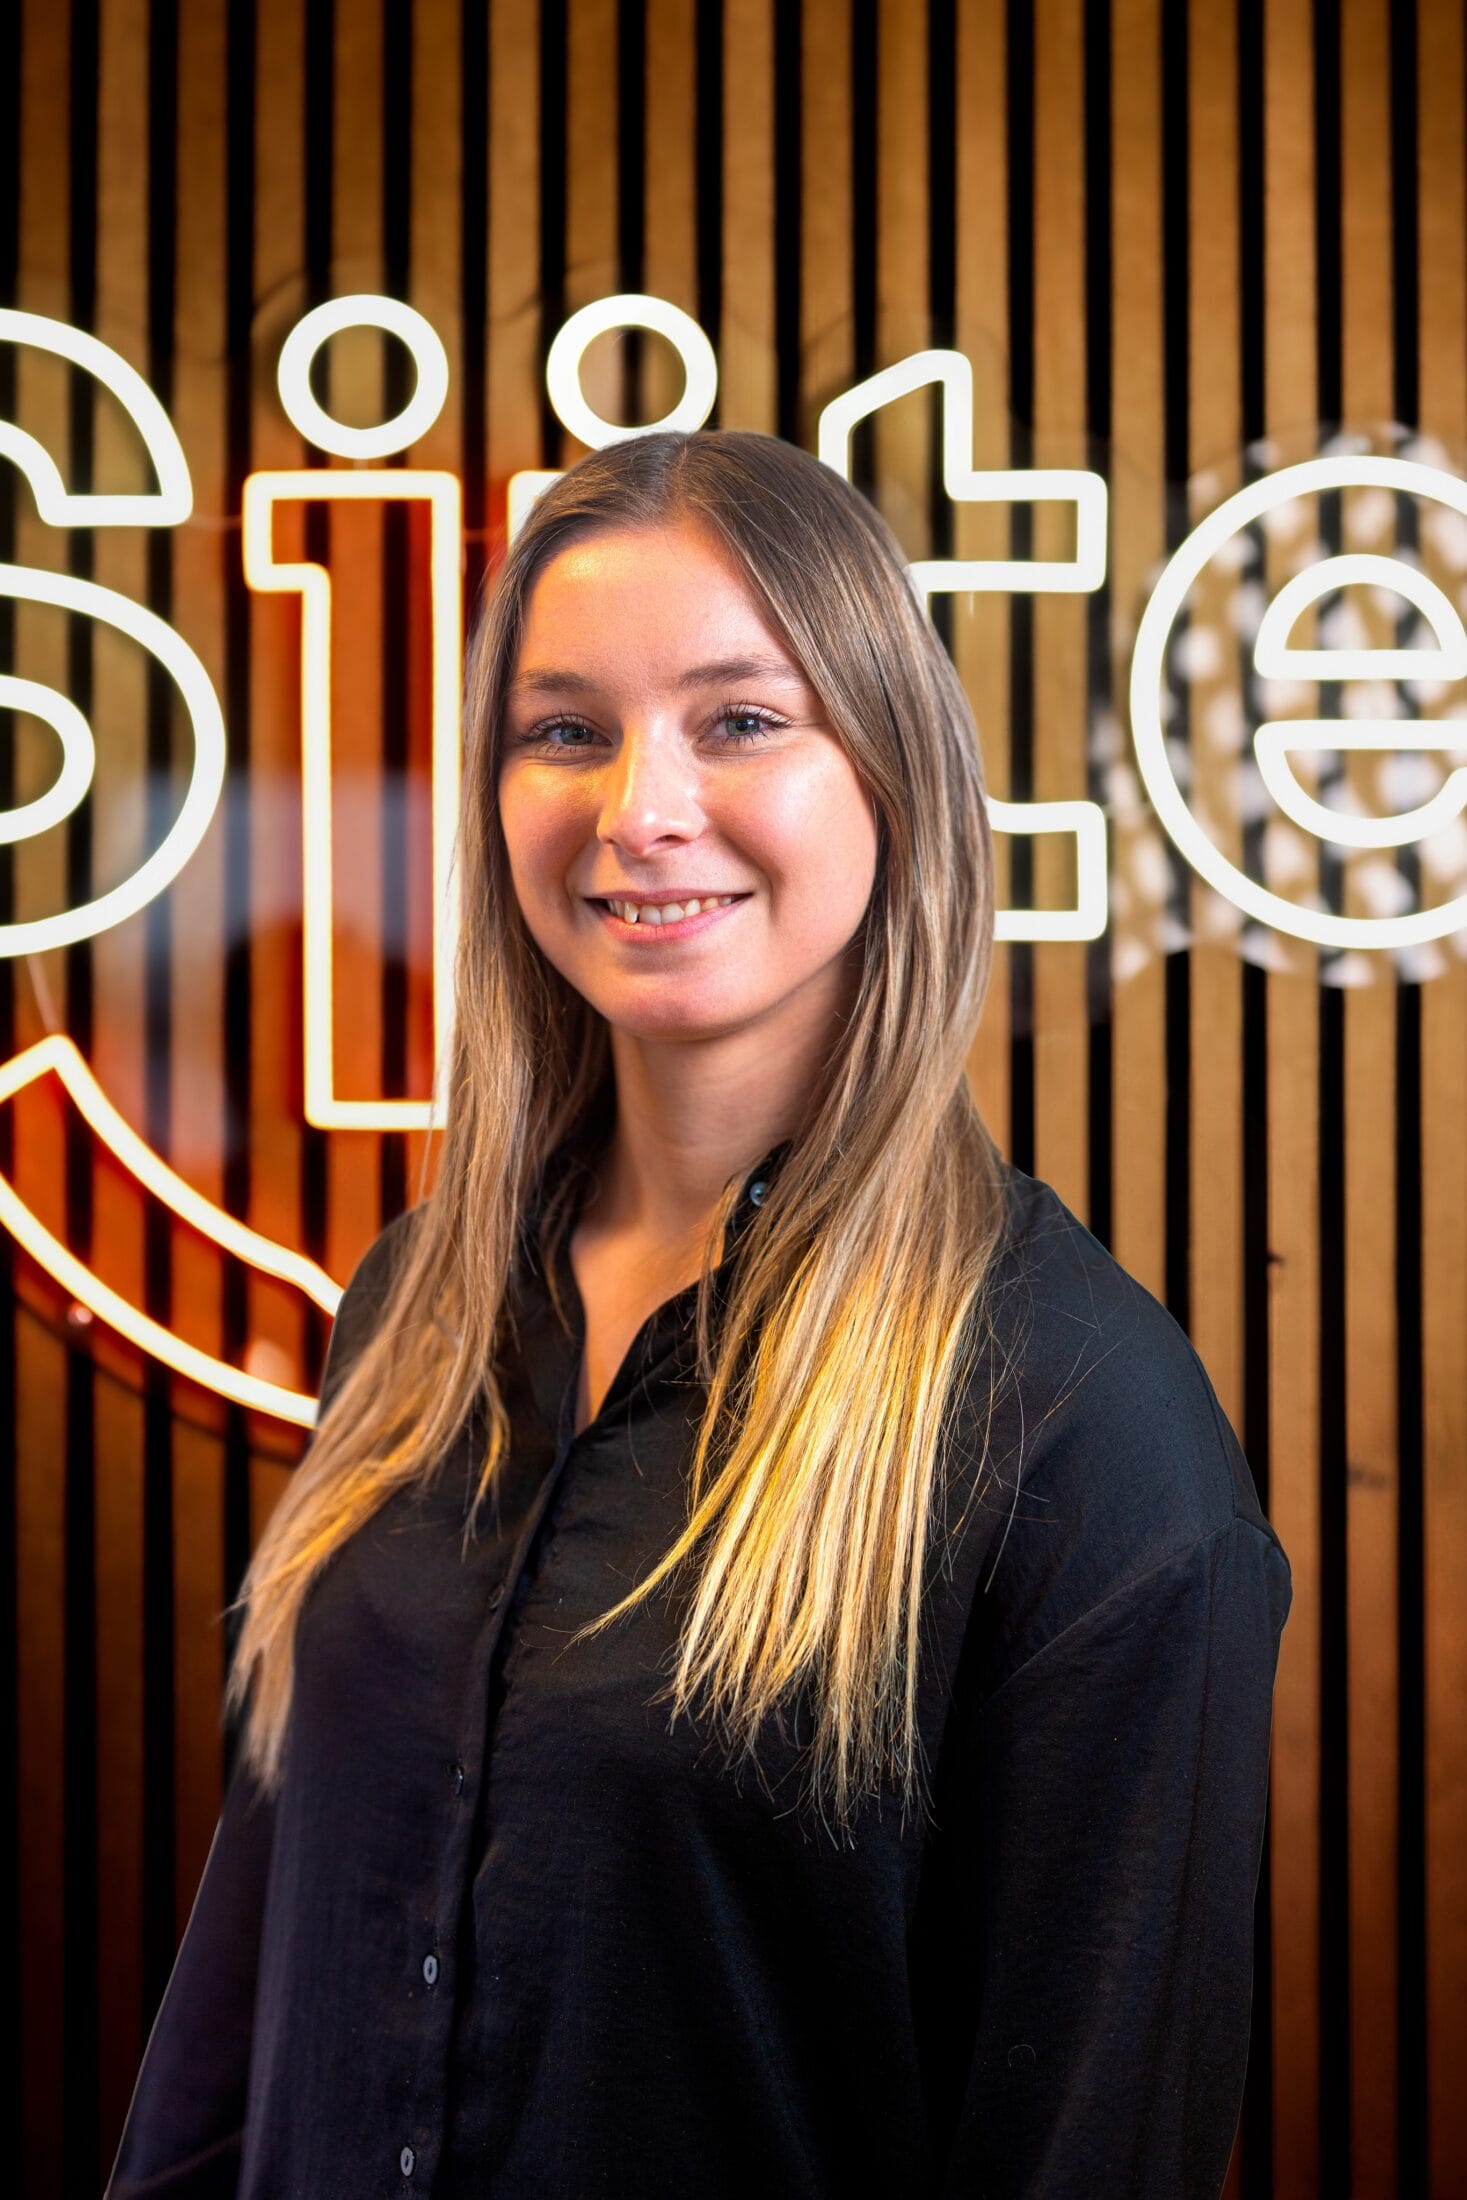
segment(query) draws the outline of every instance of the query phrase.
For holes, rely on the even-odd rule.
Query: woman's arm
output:
[[[259,1790],[240,1752],[186,1930],[147,2044],[104,2200],[224,2200],[237,2192],[262,1922],[275,1812],[274,1801]]]
[[[989,2200],[1216,2200],[1224,2182],[1241,2104],[1249,2043],[1254,1907],[1266,1807],[1273,1689],[1279,1639],[1292,1596],[1288,1563],[1272,1531],[1241,1514],[1093,1606],[1012,1673],[979,1709],[961,1756],[966,1786],[952,1927],[976,2000],[976,2023],[955,2139],[940,2192]]]
[[[104,2200],[234,2200],[239,2174],[262,1929],[276,1807],[248,1770],[241,1748],[223,1805],[192,1912],[147,2044]],[[320,1387],[318,1420],[372,1330],[394,1242],[409,1220],[407,1215],[388,1225],[364,1252],[337,1306]]]

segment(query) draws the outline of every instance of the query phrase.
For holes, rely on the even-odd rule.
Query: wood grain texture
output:
[[[1422,1753],[1405,1770],[1421,1801],[1423,1841],[1406,1868],[1425,1877],[1421,1955],[1425,1991],[1415,2036],[1425,2039],[1426,2159],[1430,2192],[1446,2194],[1467,2184],[1467,2099],[1455,2046],[1467,2033],[1467,1604],[1467,1352],[1467,1141],[1461,1134],[1467,1098],[1467,967],[1455,959],[1444,975],[1422,988],[1420,1178],[1423,1190],[1420,1256],[1423,1556],[1418,1646],[1424,1677]],[[1467,210],[1464,206],[1463,148],[1467,135],[1467,30],[1461,10],[1443,6],[1419,11],[1416,84],[1420,407],[1422,424],[1457,452],[1467,440]]]

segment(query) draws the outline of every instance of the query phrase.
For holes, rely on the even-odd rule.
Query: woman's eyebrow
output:
[[[757,678],[772,678],[803,686],[803,677],[797,668],[782,658],[754,655],[717,660],[689,668],[673,684],[684,692],[717,682]],[[517,675],[510,687],[510,696],[549,691],[595,694],[601,685],[595,678],[549,666],[529,668]]]

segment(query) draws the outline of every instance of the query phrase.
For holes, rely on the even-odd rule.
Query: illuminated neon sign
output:
[[[838,473],[850,478],[850,443],[856,424],[895,399],[936,382],[943,389],[942,456],[944,491],[955,502],[1068,504],[1076,516],[1076,551],[1070,561],[933,559],[911,563],[908,577],[925,610],[936,591],[1091,592],[1101,587],[1106,571],[1107,490],[1100,476],[1084,470],[1041,469],[977,471],[970,466],[974,442],[972,367],[966,356],[952,349],[922,351],[879,373],[826,405],[818,423],[818,456]],[[1010,833],[1067,832],[1075,840],[1077,889],[1075,910],[998,910],[994,933],[998,940],[1092,939],[1101,935],[1107,922],[1107,865],[1105,817],[1099,806],[1085,799],[1011,802],[989,795],[986,805],[993,829]]]
[[[1399,492],[1467,518],[1467,484],[1439,469],[1399,458],[1352,454],[1311,460],[1279,470],[1233,494],[1197,526],[1167,564],[1144,610],[1134,648],[1130,686],[1132,734],[1140,772],[1160,822],[1196,872],[1246,914],[1281,931],[1327,946],[1381,949],[1440,939],[1467,924],[1467,892],[1432,908],[1397,915],[1347,916],[1310,907],[1263,887],[1226,856],[1203,825],[1177,780],[1166,742],[1162,699],[1167,643],[1194,583],[1210,562],[1245,529],[1292,502],[1344,489],[1375,488]],[[1379,559],[1362,553],[1315,561],[1285,582],[1260,619],[1254,642],[1254,669],[1264,679],[1457,678],[1467,669],[1467,644],[1460,618],[1441,590],[1401,558]],[[1440,752],[1462,746],[1461,722],[1309,719],[1265,719],[1255,731],[1255,755],[1265,784],[1288,816],[1321,839],[1357,847],[1401,845],[1416,834],[1411,811],[1382,819],[1359,818],[1315,802],[1295,781],[1289,756],[1332,749],[1401,747]],[[1436,650],[1298,650],[1287,641],[1301,612],[1333,590],[1363,582],[1385,585],[1424,613],[1436,636]],[[1457,769],[1418,815],[1435,826],[1455,820],[1467,804],[1467,771]]]
[[[350,468],[259,472],[245,482],[241,520],[244,575],[252,591],[297,596],[301,606],[303,1116],[321,1128],[439,1128],[459,910],[450,860],[461,787],[462,487],[452,473],[370,465],[405,451],[437,420],[450,385],[447,353],[430,323],[401,301],[359,293],[308,312],[287,337],[277,365],[280,403],[301,434]],[[331,575],[320,564],[276,556],[273,521],[283,503],[420,500],[430,512],[434,1096],[407,1100],[337,1094],[333,1066]],[[1467,758],[1427,798],[1381,814],[1327,805],[1299,781],[1295,765],[1354,750],[1448,756],[1463,749],[1461,719],[1288,716],[1308,683],[1408,681],[1421,693],[1467,679],[1467,629],[1448,592],[1404,555],[1312,553],[1257,614],[1252,669],[1278,714],[1259,717],[1250,748],[1261,786],[1280,818],[1314,840],[1352,850],[1396,850],[1460,828],[1467,801]],[[1263,888],[1231,859],[1179,781],[1168,733],[1167,651],[1195,584],[1211,565],[1235,568],[1239,537],[1293,502],[1343,490],[1389,491],[1467,520],[1467,486],[1442,467],[1352,453],[1281,468],[1230,497],[1201,522],[1163,569],[1139,623],[1130,676],[1135,759],[1159,821],[1196,872],[1240,911],[1275,930],[1330,946],[1383,949],[1440,939],[1467,926],[1467,892],[1411,912],[1341,917]],[[943,490],[954,503],[1061,505],[1074,515],[1074,552],[1067,559],[918,559],[907,570],[919,602],[951,592],[1093,592],[1107,574],[1107,488],[1085,469],[974,469],[973,370],[962,352],[931,348],[887,367],[828,403],[817,422],[817,456],[848,479],[855,428],[887,404],[929,385],[941,389]],[[0,565],[0,594],[93,618],[128,636],[165,670],[185,704],[194,747],[189,783],[169,831],[134,873],[84,905],[0,927],[0,952],[13,955],[86,939],[134,915],[178,876],[206,833],[224,782],[227,730],[205,666],[173,627],[118,592],[39,568]],[[717,399],[718,362],[706,335],[684,311],[657,297],[619,294],[572,313],[546,355],[547,391],[566,430],[591,447],[666,427],[697,430]],[[49,452],[16,424],[0,422],[0,452],[27,481],[40,519],[50,527],[179,526],[193,511],[189,466],[170,419],[138,372],[101,340],[43,316],[0,310],[0,338],[64,357],[113,392],[136,427],[158,486],[126,497],[70,492]],[[101,1141],[151,1195],[230,1254],[334,1311],[340,1288],[312,1262],[246,1227],[193,1189],[124,1121],[70,1041],[55,1034],[0,1067],[0,1101],[54,1072]],[[0,1222],[77,1301],[157,1359],[235,1402],[310,1427],[315,1400],[217,1361],[143,1314],[77,1260],[0,1175]],[[988,798],[996,831],[1073,834],[1078,865],[1074,909],[999,911],[996,936],[1005,940],[1094,940],[1109,915],[1106,816],[1092,801],[1011,802]],[[363,428],[341,423],[314,399],[309,372],[319,347],[339,331],[366,326],[397,335],[413,355],[413,396],[396,418]],[[584,397],[581,360],[596,335],[630,326],[661,333],[683,362],[684,392],[664,419],[636,426],[605,420]],[[0,815],[0,839],[16,845],[65,820],[92,791],[97,759],[92,727],[69,696],[17,674],[0,674],[0,706],[40,719],[56,736],[60,766],[46,791]],[[1358,588],[1411,609],[1430,642],[1381,650],[1299,645],[1295,629],[1327,600]],[[506,529],[512,540],[555,472],[524,469],[507,483]]]
[[[56,1073],[95,1134],[146,1190],[227,1252],[265,1274],[295,1286],[334,1316],[341,1290],[314,1262],[239,1222],[188,1185],[120,1116],[70,1038],[54,1033],[0,1066],[0,1102],[7,1101],[48,1072]],[[30,1255],[78,1302],[160,1361],[230,1400],[306,1426],[315,1424],[315,1399],[236,1369],[190,1345],[114,1291],[47,1229],[9,1181],[0,1173],[0,1220]]]
[[[317,564],[276,560],[272,547],[273,515],[282,502],[310,499],[422,499],[431,510],[432,668],[432,831],[434,898],[434,1004],[435,1060],[446,1060],[458,918],[457,891],[450,867],[460,788],[462,651],[462,492],[457,478],[444,472],[386,470],[348,473],[305,471],[258,473],[245,480],[243,496],[243,558],[247,585],[259,592],[298,593],[302,599],[301,694],[303,839],[304,1115],[318,1127],[386,1129],[440,1127],[445,1117],[438,1101],[339,1098],[335,1091],[333,1060],[333,835],[331,827],[331,660],[332,592],[330,575]]]

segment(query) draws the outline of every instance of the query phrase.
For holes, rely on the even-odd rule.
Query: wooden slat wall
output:
[[[201,853],[146,915],[81,947],[0,966],[0,1056],[67,1029],[128,1118],[207,1195],[341,1275],[418,1182],[419,1137],[314,1131],[300,1118],[297,610],[241,584],[239,486],[252,468],[315,464],[274,398],[278,345],[308,305],[355,288],[406,296],[438,327],[455,368],[448,409],[411,458],[464,476],[470,598],[502,541],[506,477],[576,456],[544,400],[544,350],[571,309],[615,289],[650,289],[692,312],[720,354],[720,422],[812,441],[823,403],[923,344],[956,344],[976,370],[975,464],[1092,464],[1112,486],[1110,572],[1095,598],[938,598],[934,612],[976,707],[991,791],[1012,800],[1089,794],[1107,809],[1114,915],[1100,942],[1002,945],[971,1071],[990,1124],[1017,1162],[1047,1178],[1191,1332],[1244,1443],[1295,1570],[1276,1704],[1273,1799],[1260,1900],[1253,2054],[1229,2197],[1467,2192],[1467,2093],[1456,2071],[1467,2015],[1467,961],[1452,941],[1408,976],[1344,985],[1327,954],[1250,958],[1237,914],[1201,886],[1156,825],[1129,755],[1128,645],[1157,565],[1272,441],[1292,458],[1340,428],[1420,427],[1459,465],[1467,448],[1467,57],[1459,0],[699,0],[365,0],[29,0],[0,12],[0,298],[98,332],[150,377],[183,432],[197,497],[187,528],[54,536],[6,479],[0,556],[104,580],[173,620],[210,667],[231,729],[231,782]],[[12,1590],[0,1698],[8,1789],[9,1991],[23,2046],[5,2072],[27,2193],[99,2191],[219,1808],[223,1608],[299,1452],[299,1438],[208,1400],[92,1329],[4,1238],[0,1406],[12,1483],[0,1553]],[[382,789],[422,773],[419,627],[403,516],[316,508],[299,525],[379,644],[338,654],[335,738],[358,891],[397,950],[343,925],[338,1075],[349,1090],[401,1090],[419,1060],[427,931]],[[47,1100],[0,1112],[0,1167],[138,1302],[228,1359],[316,1377],[326,1326],[152,1216],[66,1111]],[[93,714],[115,789],[104,813],[0,857],[0,916],[85,896],[147,832],[148,772],[167,765],[170,721],[129,650],[0,601],[0,662],[61,686]],[[858,445],[858,473],[912,556],[994,553],[993,520],[941,497],[933,401],[891,406]],[[118,419],[41,360],[0,351],[0,413],[40,435],[74,485],[126,486],[134,462]],[[587,362],[601,404],[665,411],[680,377],[650,340]],[[401,361],[348,341],[331,352],[331,402],[360,419],[402,402]],[[1003,900],[1055,904],[1074,890],[1065,849],[998,836]],[[1176,729],[1205,780],[1204,714],[1243,707],[1241,662],[1204,668],[1180,699]],[[1320,870],[1343,910],[1368,908],[1349,864]]]

